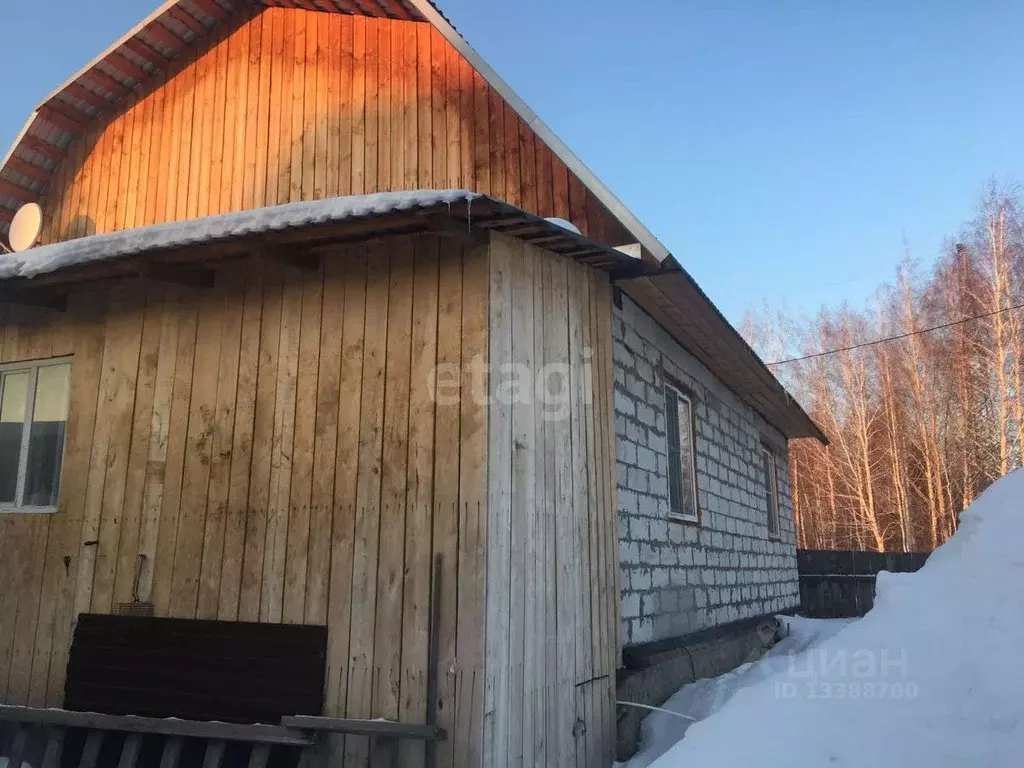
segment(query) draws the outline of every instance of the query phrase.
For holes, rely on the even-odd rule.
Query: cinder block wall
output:
[[[615,407],[622,601],[622,642],[629,646],[683,635],[736,620],[787,610],[799,606],[799,588],[785,439],[676,342],[654,320],[623,294],[623,307],[613,314]],[[698,506],[702,509],[700,526],[669,520],[667,457],[663,384],[665,372],[696,392]],[[780,503],[780,540],[769,541],[761,448],[762,438],[775,446],[778,460]]]

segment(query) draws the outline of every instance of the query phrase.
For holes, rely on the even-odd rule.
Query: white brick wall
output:
[[[622,601],[622,638],[626,646],[679,636],[727,622],[789,609],[799,604],[795,541],[784,436],[741,401],[624,294],[622,308],[613,314],[615,404]],[[666,373],[696,392],[697,481],[702,523],[698,526],[668,520],[667,441],[665,427],[663,386]],[[778,458],[781,540],[769,541],[760,442],[765,439],[775,446]]]

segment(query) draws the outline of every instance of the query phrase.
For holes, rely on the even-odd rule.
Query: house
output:
[[[40,104],[0,166],[0,217],[4,231],[21,205],[38,202],[44,214],[40,245],[0,260],[0,593],[0,702],[36,709],[0,712],[0,719],[37,717],[40,707],[266,724],[291,715],[331,717],[347,764],[610,765],[615,751],[616,695],[659,697],[659,688],[698,672],[691,645],[710,648],[706,670],[734,663],[722,640],[748,648],[757,621],[797,604],[795,545],[786,471],[787,439],[823,436],[666,249],[504,83],[428,0],[171,0]],[[370,718],[441,729],[444,742],[365,739]]]

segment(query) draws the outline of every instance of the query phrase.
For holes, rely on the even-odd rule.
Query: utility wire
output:
[[[919,335],[965,324],[972,321],[984,319],[1013,310],[1024,308],[1024,303],[1021,303],[978,315],[914,331],[840,348],[825,351],[804,356],[767,363],[768,366],[782,365],[814,359],[868,347],[876,346],[885,343],[902,340]]]

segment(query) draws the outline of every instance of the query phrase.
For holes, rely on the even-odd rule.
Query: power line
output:
[[[882,344],[953,327],[977,320],[985,319],[1005,312],[1024,308],[1024,303],[1021,303],[978,315],[914,331],[849,346],[793,358],[767,363],[768,366],[782,365],[809,360]]]

